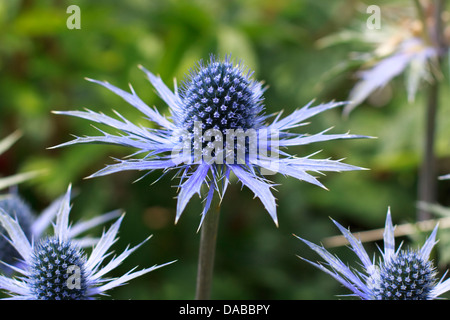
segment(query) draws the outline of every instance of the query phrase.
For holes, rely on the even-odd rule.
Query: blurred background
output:
[[[169,175],[152,184],[161,174],[156,172],[135,183],[141,174],[137,172],[125,172],[94,179],[83,179],[112,161],[111,157],[120,158],[134,152],[126,148],[101,145],[82,145],[56,149],[47,148],[72,139],[71,134],[88,135],[96,132],[89,121],[51,114],[51,110],[79,110],[86,108],[112,115],[113,108],[132,121],[143,121],[140,113],[111,92],[87,81],[85,77],[107,81],[127,91],[130,82],[142,100],[168,115],[167,108],[137,66],[141,64],[161,77],[172,89],[173,77],[180,82],[199,59],[207,59],[211,53],[221,56],[230,53],[254,71],[254,77],[270,86],[264,96],[268,114],[284,109],[286,115],[316,98],[316,103],[346,100],[355,80],[358,61],[351,58],[354,52],[371,52],[373,46],[359,39],[337,37],[346,41],[332,41],[342,31],[364,34],[368,17],[366,9],[371,4],[405,7],[404,13],[412,12],[409,1],[222,0],[131,0],[127,1],[49,0],[0,0],[0,139],[19,129],[23,137],[0,158],[0,176],[41,169],[42,175],[18,186],[19,192],[38,213],[65,191],[71,182],[77,194],[73,201],[72,220],[84,219],[119,208],[127,212],[114,250],[121,252],[128,244],[136,245],[153,233],[152,238],[117,269],[115,275],[122,274],[135,266],[146,267],[177,259],[176,263],[148,274],[110,292],[113,299],[194,299],[199,236],[197,232],[202,205],[198,198],[193,197],[178,223],[174,224],[176,204],[176,182]],[[300,259],[296,255],[315,261],[320,258],[292,235],[295,234],[316,243],[339,233],[329,217],[356,232],[382,228],[390,205],[395,224],[415,223],[417,203],[417,175],[421,157],[425,96],[420,88],[414,103],[408,103],[403,79],[401,75],[345,118],[340,110],[331,110],[314,117],[309,126],[299,128],[306,133],[316,133],[333,126],[333,133],[348,132],[373,136],[379,139],[339,141],[309,145],[290,151],[303,157],[320,150],[320,158],[345,158],[347,163],[371,169],[357,172],[330,173],[320,178],[330,191],[276,174],[279,227],[275,225],[259,200],[253,198],[253,193],[235,181],[229,187],[221,211],[212,299],[343,299],[339,295],[350,293],[332,278]],[[442,85],[436,133],[437,166],[439,175],[450,173],[450,95],[448,89],[448,63],[444,61],[442,70],[446,78]],[[440,242],[432,254],[441,276],[450,265],[450,232],[443,227],[439,233]],[[66,22],[70,15],[66,10],[73,3],[81,9],[81,29],[68,29]],[[437,181],[439,205],[450,206],[450,185],[448,181]],[[354,253],[343,245],[328,249],[356,268]],[[398,240],[414,247],[422,244],[427,234],[417,232]],[[378,254],[379,240],[365,244],[370,255]],[[93,233],[99,235],[103,228],[97,228]]]

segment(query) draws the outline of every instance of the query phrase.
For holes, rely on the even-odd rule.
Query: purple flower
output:
[[[353,295],[365,300],[431,300],[450,290],[450,279],[438,281],[436,276],[437,272],[429,258],[436,241],[437,225],[422,247],[418,250],[404,249],[400,246],[396,251],[395,244],[394,229],[391,218],[390,210],[388,209],[384,232],[384,251],[382,251],[382,258],[376,263],[375,257],[371,260],[361,242],[346,229],[333,220],[336,225],[350,244],[352,250],[360,260],[364,272],[357,271],[345,264],[336,256],[328,252],[325,248],[298,237],[301,240],[324,259],[326,263],[315,263],[300,257],[331,276],[351,291]]]
[[[70,198],[71,188],[70,185],[65,195],[53,206],[52,211],[55,211],[56,219],[53,236],[45,235],[38,239],[34,238],[30,240],[19,221],[0,208],[0,224],[5,231],[5,237],[18,253],[19,264],[13,266],[6,263],[4,259],[0,261],[13,269],[20,276],[11,278],[0,274],[0,289],[11,295],[10,299],[31,300],[80,300],[91,299],[101,295],[106,295],[107,291],[122,285],[135,278],[174,262],[174,261],[135,271],[135,268],[118,277],[109,277],[105,276],[120,265],[127,257],[141,246],[148,238],[135,247],[127,247],[120,255],[115,255],[105,262],[112,252],[107,252],[117,240],[117,234],[124,215],[120,216],[109,229],[105,231],[92,248],[89,255],[82,249],[81,244],[74,236],[81,232],[105,220],[103,216],[73,225],[69,223],[69,214],[71,209]]]
[[[263,95],[265,90],[260,83],[251,78],[252,73],[239,64],[234,64],[228,56],[222,61],[217,61],[212,55],[207,65],[200,61],[197,67],[192,69],[180,89],[175,85],[173,93],[159,77],[140,66],[160,96],[169,106],[171,118],[167,118],[144,103],[130,86],[131,94],[108,83],[88,79],[111,90],[145,115],[147,119],[156,124],[158,128],[143,127],[132,123],[117,113],[118,119],[89,110],[83,111],[59,111],[55,113],[83,118],[118,130],[120,134],[115,135],[99,130],[102,135],[91,137],[80,137],[56,147],[82,143],[100,143],[126,146],[138,150],[131,157],[107,166],[90,177],[96,177],[126,170],[153,171],[159,169],[166,171],[175,170],[180,179],[176,217],[177,222],[191,197],[196,193],[200,195],[202,184],[208,189],[201,222],[207,212],[215,191],[223,198],[232,173],[261,200],[274,222],[278,225],[275,199],[270,190],[275,185],[263,176],[278,172],[326,188],[309,172],[361,170],[361,168],[343,163],[339,160],[313,159],[311,155],[300,157],[293,156],[284,151],[287,147],[304,145],[316,142],[340,139],[368,138],[364,136],[346,134],[327,134],[328,130],[312,135],[294,133],[287,131],[308,124],[304,121],[324,111],[344,105],[340,102],[331,102],[315,106],[311,103],[282,119],[280,112],[269,125],[266,121],[270,117],[264,114]]]

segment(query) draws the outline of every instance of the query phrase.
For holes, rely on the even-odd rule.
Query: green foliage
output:
[[[111,156],[119,158],[134,152],[123,148],[91,145],[54,149],[46,149],[71,139],[71,134],[88,135],[96,131],[86,121],[54,115],[51,110],[79,110],[85,107],[111,115],[114,108],[130,120],[145,124],[139,113],[109,91],[85,81],[84,77],[107,81],[126,90],[130,82],[144,102],[164,112],[166,108],[137,66],[141,64],[171,84],[174,77],[181,83],[186,72],[200,59],[208,59],[210,53],[224,55],[230,53],[255,71],[255,78],[269,85],[265,97],[268,114],[283,109],[288,113],[314,99],[318,102],[346,99],[354,81],[352,74],[356,69],[350,63],[341,72],[333,73],[336,67],[349,60],[350,52],[368,49],[356,41],[320,47],[320,39],[365,23],[364,3],[350,0],[328,1],[300,0],[253,0],[211,1],[205,0],[133,1],[66,1],[0,0],[0,139],[19,129],[23,137],[0,158],[0,176],[38,170],[43,174],[20,185],[19,190],[38,211],[64,192],[70,182],[78,193],[73,210],[74,221],[121,207],[126,213],[116,250],[123,249],[128,243],[137,244],[150,234],[155,236],[136,254],[131,256],[117,272],[121,274],[136,265],[145,267],[177,259],[176,263],[149,274],[111,292],[114,299],[194,299],[199,235],[196,231],[200,221],[201,203],[196,198],[175,226],[175,181],[165,177],[153,184],[161,173],[154,173],[133,184],[140,174],[136,172],[126,172],[90,180],[82,180],[112,161]],[[301,128],[312,134],[333,126],[333,132],[346,132],[375,136],[374,140],[342,141],[321,144],[321,157],[346,158],[346,162],[371,169],[367,171],[321,176],[329,191],[279,175],[273,177],[277,186],[279,229],[275,226],[259,201],[254,199],[251,192],[234,183],[229,187],[222,209],[212,299],[336,299],[336,295],[348,293],[331,278],[297,258],[296,253],[313,260],[317,259],[292,233],[317,243],[337,233],[327,217],[332,218],[356,231],[383,227],[387,207],[391,206],[394,223],[415,222],[417,173],[420,161],[422,146],[424,96],[420,90],[414,103],[408,103],[402,78],[390,83],[387,98],[378,108],[368,101],[345,119],[339,110],[332,110],[315,117],[312,125]],[[442,90],[437,129],[438,170],[443,174],[450,172],[450,125],[449,90]],[[77,4],[81,10],[81,30],[66,28],[67,6]],[[449,206],[450,183],[441,181],[438,201]],[[347,250],[336,249],[342,261],[353,261]],[[297,150],[300,157],[319,150],[306,146]],[[447,251],[438,267],[443,270],[450,259]],[[439,250],[450,248],[447,234],[444,248],[438,244]]]

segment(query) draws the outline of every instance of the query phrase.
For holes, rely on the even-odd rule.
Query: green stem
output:
[[[198,266],[197,277],[196,300],[206,300],[210,299],[214,266],[215,252],[217,239],[220,209],[220,199],[216,192],[213,198],[210,208],[205,217],[201,227],[201,234],[199,250]]]
[[[436,115],[438,104],[438,100],[439,86],[436,80],[434,83],[430,84],[429,88],[426,114],[425,135],[424,148],[421,168],[420,168],[418,197],[420,202],[431,204],[436,201],[436,181],[437,179],[435,167],[435,157],[434,152],[436,119]],[[426,207],[420,206],[418,210],[418,215],[417,219],[420,221],[430,219],[432,215]]]
[[[436,201],[436,183],[437,185],[435,150],[434,152],[435,142],[436,118],[439,102],[439,81],[438,77],[434,77],[433,82],[429,86],[426,111],[425,133],[423,157],[419,175],[418,200],[425,203],[431,204]],[[434,3],[434,11],[433,18],[434,22],[432,35],[434,45],[440,53],[442,46],[442,19],[441,15],[443,8],[443,0],[436,0]],[[418,210],[417,217],[418,221],[432,218],[431,217],[431,212],[426,208],[420,206]],[[439,71],[440,59],[438,58],[436,62]]]

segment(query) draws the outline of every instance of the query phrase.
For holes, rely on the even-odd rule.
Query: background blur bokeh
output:
[[[116,272],[123,273],[135,266],[145,267],[178,259],[176,263],[143,276],[111,292],[113,299],[194,299],[199,235],[197,231],[202,205],[198,198],[193,198],[178,223],[174,224],[176,201],[175,182],[167,175],[153,185],[161,172],[156,172],[135,183],[141,174],[137,172],[125,172],[94,179],[82,179],[113,161],[110,157],[123,157],[134,151],[121,147],[82,145],[58,149],[46,149],[69,140],[72,134],[87,135],[96,131],[88,121],[51,114],[51,110],[76,110],[87,108],[111,115],[113,108],[132,121],[143,121],[139,112],[108,90],[84,80],[85,77],[104,80],[126,90],[130,82],[143,101],[167,114],[167,107],[157,96],[143,73],[136,67],[140,64],[160,76],[171,88],[173,77],[181,81],[188,70],[200,59],[207,59],[211,53],[223,56],[230,53],[254,71],[254,77],[270,86],[264,97],[268,114],[284,109],[286,114],[316,98],[317,103],[345,99],[354,84],[356,67],[349,59],[352,53],[371,50],[370,46],[354,40],[323,46],[321,40],[341,30],[364,31],[368,4],[409,5],[409,1],[303,0],[163,0],[96,1],[82,0],[0,0],[0,138],[19,129],[23,137],[0,159],[0,176],[31,170],[43,170],[41,175],[19,186],[19,192],[38,212],[64,192],[70,182],[77,194],[73,201],[72,220],[91,217],[120,207],[127,212],[115,248],[118,253],[128,244],[136,245],[152,233],[154,237],[128,259]],[[278,229],[258,199],[253,199],[253,193],[235,182],[228,189],[221,213],[212,299],[337,299],[336,295],[348,293],[335,280],[299,259],[296,254],[314,260],[319,258],[292,234],[298,235],[316,243],[338,233],[329,216],[356,232],[384,227],[386,208],[391,207],[394,223],[415,222],[417,173],[421,155],[425,96],[420,90],[414,103],[407,102],[403,79],[399,76],[377,97],[373,97],[344,119],[340,110],[331,110],[314,117],[310,125],[300,128],[308,133],[316,133],[332,126],[335,133],[350,132],[378,137],[378,139],[339,141],[305,146],[296,150],[301,157],[322,149],[320,157],[346,158],[346,162],[371,169],[366,171],[327,174],[320,179],[330,191],[280,175],[275,176],[279,223]],[[450,174],[450,96],[446,80],[440,93],[440,105],[436,135],[439,174]],[[441,274],[450,265],[450,236],[448,230],[440,230],[440,243],[432,253]],[[81,8],[81,29],[68,29],[66,8],[74,3]],[[450,185],[448,181],[437,181],[439,205],[450,206]],[[329,249],[351,264],[355,257],[346,246]],[[402,239],[413,246],[423,244],[423,234]],[[375,243],[366,243],[369,254],[378,253]],[[443,73],[447,76],[448,65],[444,62]]]

